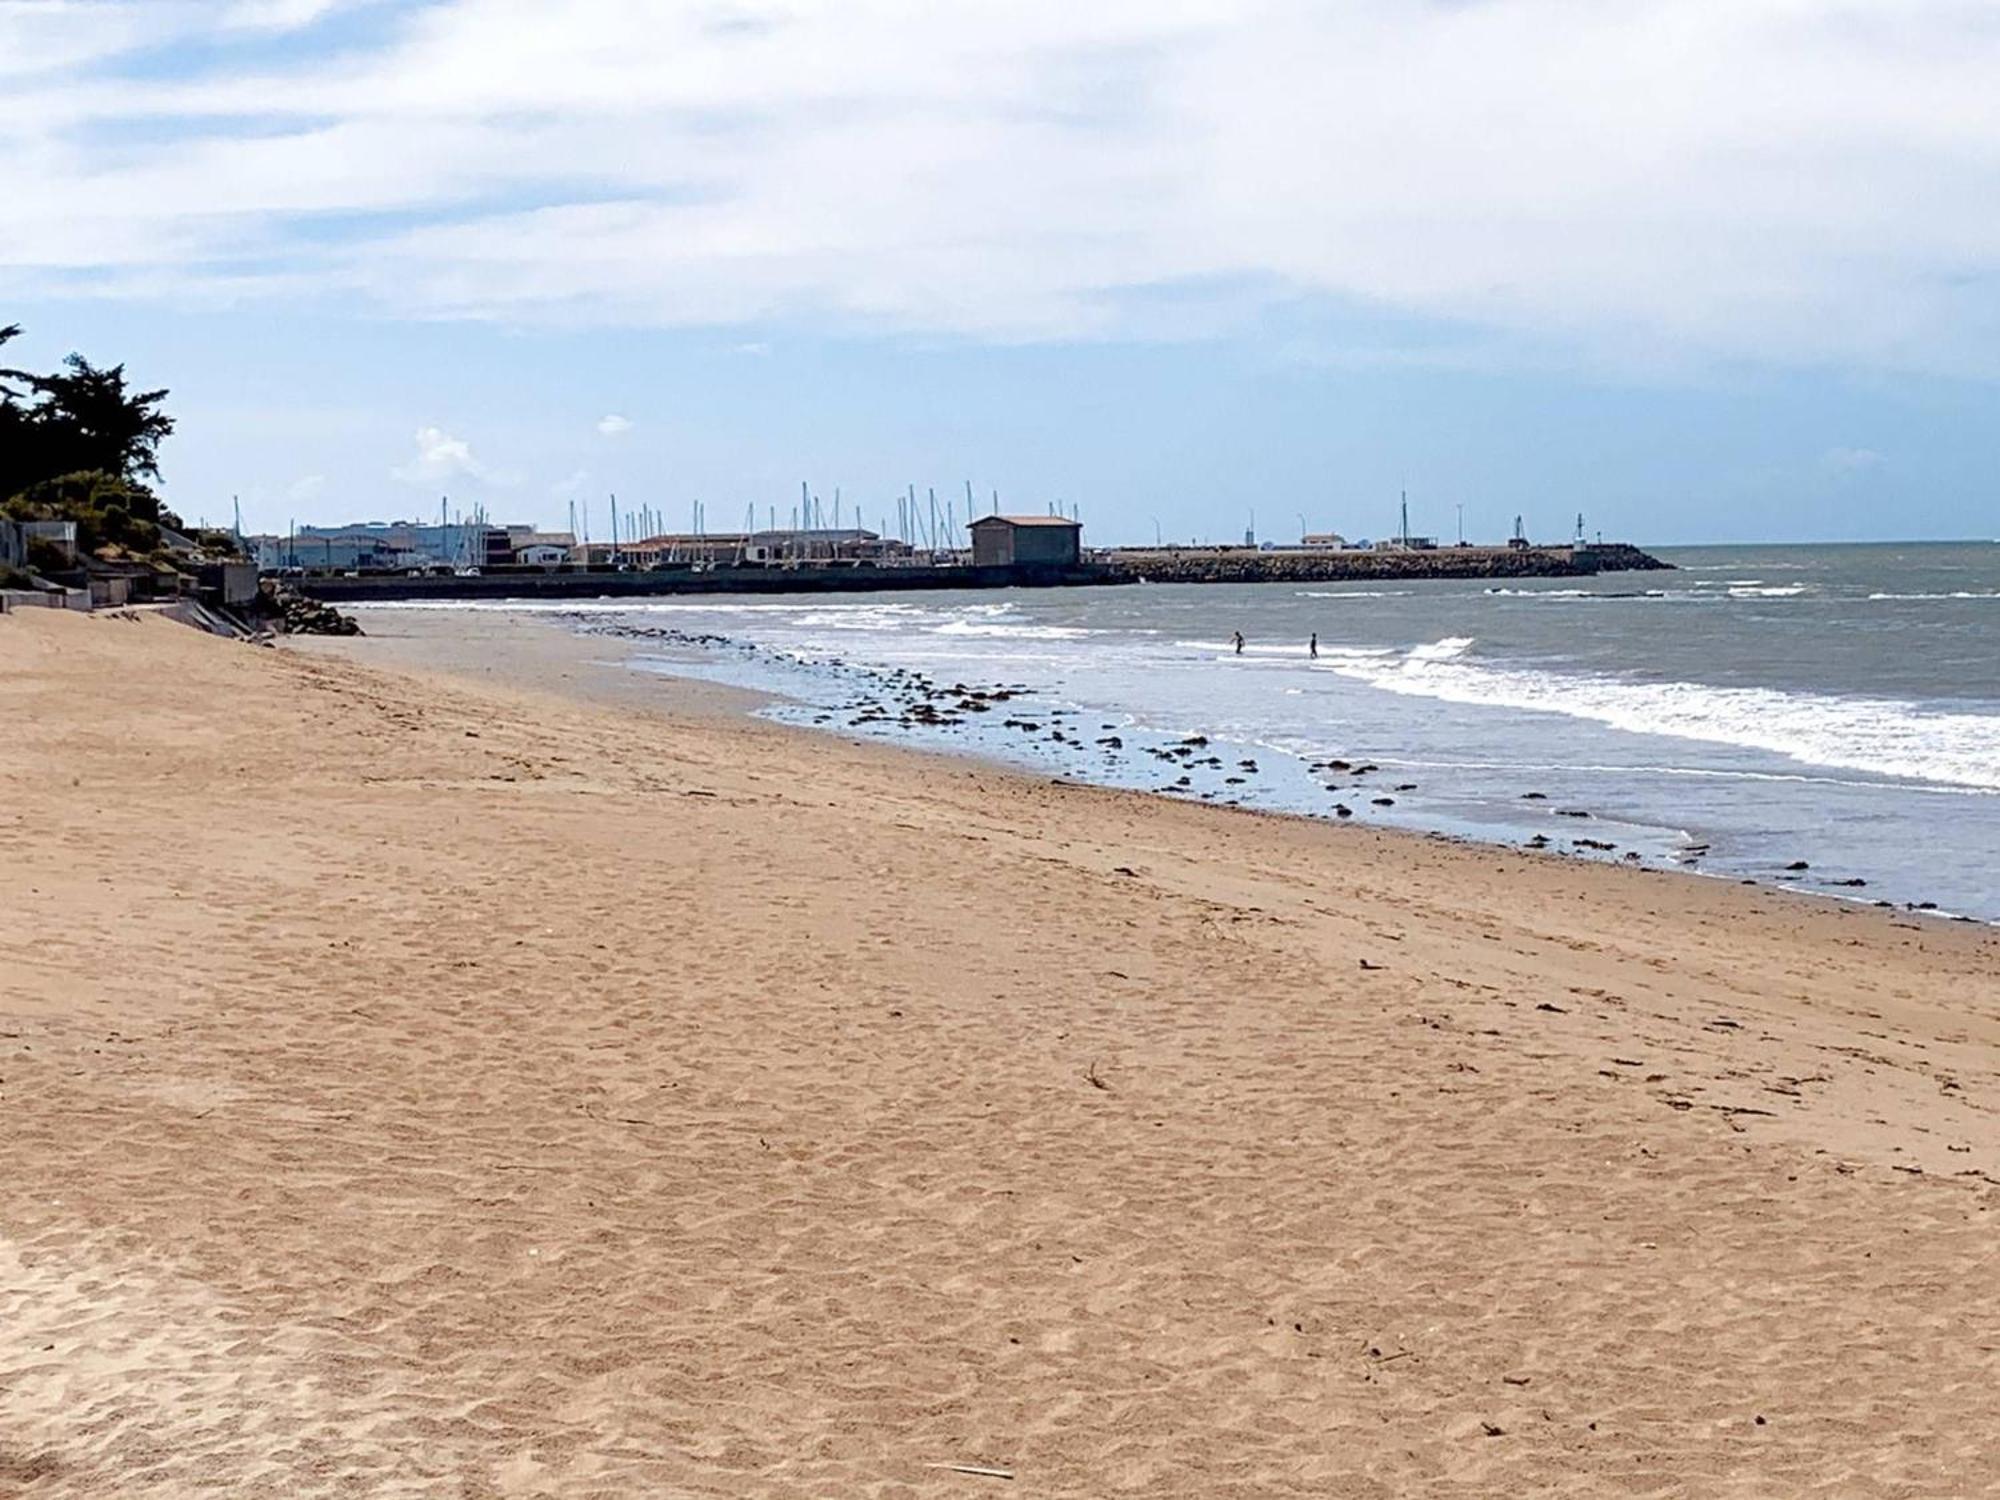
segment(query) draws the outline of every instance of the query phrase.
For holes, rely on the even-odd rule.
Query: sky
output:
[[[1090,542],[1394,532],[1401,491],[1420,532],[1561,537],[1574,525],[1643,543],[2000,536],[2000,5],[1987,0],[958,0],[696,0],[0,0],[0,322],[25,325],[9,362],[44,366],[75,350],[172,392],[161,490],[185,516],[261,528],[483,508],[496,519],[566,525],[571,502],[654,507],[672,524],[788,520],[802,482],[880,525],[905,487],[1029,514],[1076,506]]]

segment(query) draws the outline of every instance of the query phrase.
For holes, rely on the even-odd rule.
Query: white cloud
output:
[[[307,503],[317,500],[325,490],[326,478],[323,474],[310,474],[297,479],[288,486],[286,492],[287,499],[294,503]]]
[[[468,443],[433,426],[418,428],[415,436],[416,454],[413,460],[392,470],[393,477],[408,483],[432,483],[460,477],[487,478],[489,472],[474,456]]]
[[[556,499],[565,500],[572,500],[584,493],[592,478],[588,470],[578,469],[550,487],[549,494]]]
[[[221,20],[225,26],[254,30],[283,31],[305,27],[338,10],[368,3],[368,0],[232,0],[222,11]]]
[[[0,4],[0,76],[35,76],[94,64],[132,48],[159,41],[171,33],[138,4],[107,4],[86,8],[70,0],[29,0],[25,3]]]
[[[596,425],[597,432],[606,437],[618,437],[629,433],[634,425],[629,418],[616,414],[608,414],[599,420]]]
[[[402,16],[370,50],[329,51],[279,69],[91,87],[93,60],[181,33],[309,24],[329,0],[236,0],[217,22],[193,6],[37,4],[0,8],[0,59],[18,43],[28,80],[0,125],[0,201],[32,205],[0,246],[0,291],[96,283],[121,295],[279,296],[331,289],[412,315],[680,324],[794,323],[1013,339],[1211,333],[1320,301],[1646,362],[1723,356],[2000,373],[2000,11],[1964,0],[1635,0],[1609,7],[1557,0],[1414,4],[1401,0],[1114,0],[1084,8],[1059,0],[867,0],[758,10],[657,0],[435,0]]]

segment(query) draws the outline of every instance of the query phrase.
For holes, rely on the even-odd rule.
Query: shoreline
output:
[[[1932,911],[1883,907],[1873,901],[1661,865],[1635,866],[1416,829],[1340,823],[1278,809],[1206,803],[1147,790],[1050,776],[978,753],[859,736],[768,718],[759,711],[781,702],[775,695],[605,660],[600,645],[622,638],[575,633],[550,620],[516,616],[522,629],[498,650],[482,615],[465,631],[449,628],[408,633],[398,640],[394,670],[420,680],[511,683],[505,691],[525,703],[560,698],[580,707],[638,714],[738,741],[772,744],[809,761],[833,748],[893,783],[918,773],[1005,787],[1016,799],[1044,794],[1111,798],[1126,815],[1142,823],[1152,808],[1173,808],[1198,818],[1242,819],[1285,838],[1366,840],[1372,853],[1391,849],[1408,861],[1503,859],[1526,873],[1554,876],[1566,899],[1596,900],[1615,908],[1653,908],[1663,884],[1711,919],[1726,923],[1756,919],[1874,926],[1871,937],[1900,946],[1914,940],[1889,936],[1901,932],[1967,945],[1964,951],[1992,957],[2000,980],[2000,926]],[[286,645],[361,665],[370,663],[375,637],[353,638],[292,637]],[[2000,1158],[1995,1159],[1991,1185],[2000,1188]]]
[[[165,622],[47,613],[0,618],[0,816],[33,861],[11,878],[0,1062],[0,1322],[0,1466],[45,1498],[203,1485],[300,1494],[964,1494],[950,1463],[1003,1467],[1039,1495],[1600,1493],[1632,1482],[1706,1494],[1974,1492],[2000,1483],[1984,1430],[2000,1356],[1963,1334],[1985,1316],[2000,1168],[2000,941],[1990,931],[1756,890],[1075,785],[759,721],[701,686],[603,665],[601,643],[524,622],[447,642],[360,636],[253,650]]]
[[[1013,683],[1009,711],[990,714],[1003,731],[1028,718],[1037,725],[1010,743],[959,710],[977,706],[929,676],[837,661],[807,665],[740,637],[590,621],[587,613],[515,611],[496,605],[474,612],[400,607],[355,611],[368,630],[404,641],[412,665],[445,665],[459,653],[448,641],[484,641],[495,629],[545,631],[603,645],[572,654],[587,658],[622,650],[626,671],[684,684],[683,692],[716,694],[743,713],[818,735],[975,763],[1029,778],[1045,777],[1324,824],[1335,815],[1398,836],[1441,839],[1474,848],[1503,849],[1601,867],[1636,868],[1733,885],[1751,886],[1908,918],[2000,929],[2000,919],[1964,913],[1921,899],[1890,902],[1849,878],[1785,879],[1787,872],[1703,867],[1706,844],[1693,841],[1686,850],[1629,847],[1619,830],[1635,828],[1617,810],[1584,809],[1574,837],[1539,833],[1523,838],[1505,823],[1484,827],[1430,810],[1390,822],[1370,802],[1379,793],[1413,791],[1382,772],[1379,785],[1312,780],[1320,762],[1252,740],[1227,740],[1231,754],[1246,749],[1266,757],[1246,776],[1229,778],[1204,725],[1183,731],[1103,723],[1097,728],[1119,743],[1121,766],[1062,764],[1038,753],[1041,736],[1079,747],[1098,732],[1074,733],[1093,713],[1073,706],[1052,708],[1041,690]],[[829,710],[774,685],[744,687],[727,665],[711,668],[719,652],[808,672],[839,671],[871,685],[866,709]],[[1162,775],[1210,767],[1216,784],[1199,792],[1182,773],[1179,782],[1145,784],[1132,767],[1143,754],[1159,762]],[[1302,771],[1270,801],[1248,800],[1272,790],[1271,775]],[[943,725],[972,730],[977,738],[956,743],[939,731]],[[1380,752],[1387,765],[1418,769],[1416,763]],[[1221,782],[1233,779],[1246,787],[1236,795]],[[973,685],[975,698],[997,684]]]

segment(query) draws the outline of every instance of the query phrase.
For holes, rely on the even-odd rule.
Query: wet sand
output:
[[[1712,882],[1084,788],[742,720],[729,694],[608,666],[604,643],[489,619],[260,651],[166,624],[26,612],[0,619],[0,822],[7,834],[0,1043],[0,1493],[98,1494],[869,1495],[1919,1494],[2000,1492],[1994,1225],[2000,1197],[2000,945],[1990,931]]]

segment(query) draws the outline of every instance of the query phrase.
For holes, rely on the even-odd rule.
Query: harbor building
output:
[[[1076,567],[1081,561],[1081,525],[1077,521],[1055,516],[1018,516],[988,515],[969,522],[974,566],[1023,566]]]

